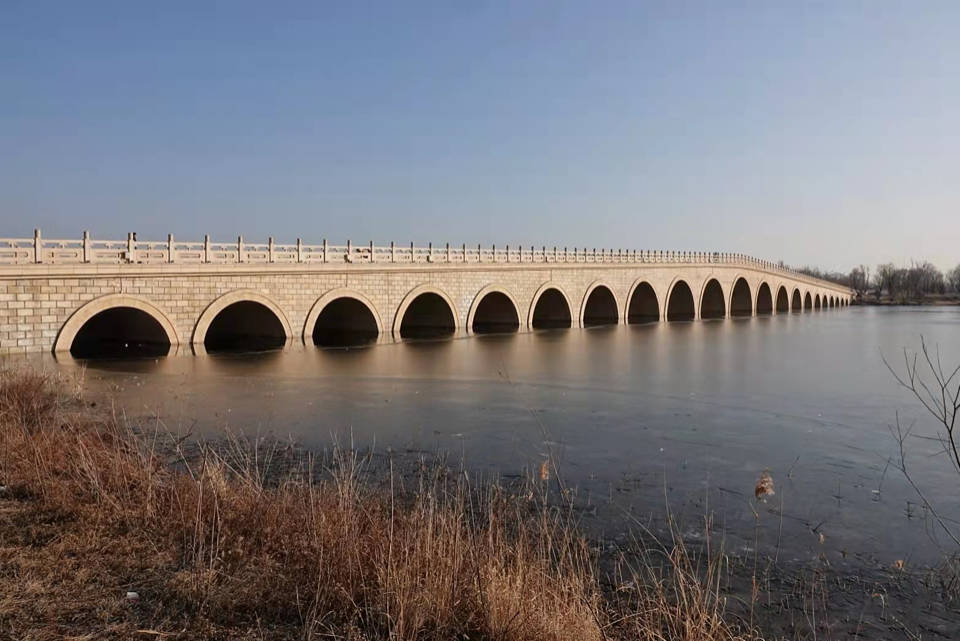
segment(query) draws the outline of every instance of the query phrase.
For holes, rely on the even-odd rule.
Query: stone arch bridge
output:
[[[321,345],[351,345],[393,339],[628,323],[717,319],[826,310],[849,305],[850,289],[792,271],[778,264],[733,253],[464,246],[435,247],[352,245],[259,244],[174,241],[141,242],[131,234],[125,241],[95,241],[86,233],[78,240],[46,240],[37,231],[32,239],[0,239],[0,354],[47,350],[90,356],[134,349],[162,353],[191,346],[195,350],[265,348],[300,340]]]

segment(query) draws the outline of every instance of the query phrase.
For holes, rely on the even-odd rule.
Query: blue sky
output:
[[[49,237],[76,237],[86,228],[96,237],[201,237],[293,240],[450,242],[721,250],[845,270],[855,264],[928,258],[944,268],[960,261],[960,2],[516,2],[512,3],[6,2],[0,12],[0,236],[30,235],[37,226]]]

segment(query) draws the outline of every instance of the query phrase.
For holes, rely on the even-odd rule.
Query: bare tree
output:
[[[943,428],[936,433],[942,449],[941,454],[946,455],[955,471],[960,475],[960,448],[957,431],[957,418],[960,411],[960,364],[951,371],[943,368],[938,345],[932,355],[922,335],[920,352],[904,350],[904,369],[899,373],[881,354],[884,363],[900,386],[909,391]],[[960,546],[960,535],[952,529],[940,515],[911,475],[907,465],[906,441],[910,436],[915,424],[905,429],[901,425],[898,413],[895,427],[891,429],[899,445],[899,460],[896,465],[935,520],[956,545]]]
[[[862,264],[850,271],[849,280],[849,285],[856,293],[858,300],[865,295],[870,284],[870,268]]]
[[[953,292],[960,293],[960,265],[956,265],[947,275],[947,280],[950,288]]]

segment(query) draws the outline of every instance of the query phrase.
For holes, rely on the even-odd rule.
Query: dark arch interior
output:
[[[731,300],[731,316],[738,317],[751,316],[753,312],[752,307],[752,299],[749,285],[745,279],[741,278],[737,280],[733,290]]]
[[[804,311],[811,311],[813,305],[811,296],[808,291],[804,298]]]
[[[153,357],[166,355],[170,348],[170,341],[164,329],[154,317],[139,309],[128,307],[115,307],[97,313],[84,324],[74,338],[70,348],[71,353],[75,358]]]
[[[260,303],[252,301],[240,301],[229,305],[219,312],[210,324],[204,340],[204,346],[208,352],[227,351],[260,351],[282,347],[286,341],[286,334],[282,323],[272,310]]]
[[[693,320],[695,316],[693,295],[689,287],[685,282],[681,280],[676,283],[671,291],[668,303],[667,316],[667,321],[682,321]]]
[[[789,309],[789,301],[787,292],[785,287],[781,286],[778,290],[776,305],[776,312],[787,312]]]
[[[428,292],[419,295],[412,301],[405,311],[400,328],[400,334],[402,338],[422,339],[443,337],[451,335],[455,332],[456,324],[453,312],[443,297],[435,293]]]
[[[814,297],[814,309],[816,310],[820,310],[821,308],[821,299],[819,294]]]
[[[584,316],[584,327],[617,324],[619,319],[619,312],[615,298],[613,294],[606,286],[599,285],[592,290],[585,303]]]
[[[799,290],[794,290],[792,298],[792,311],[796,313],[802,311],[802,301],[801,296]]]
[[[758,315],[765,314],[771,314],[773,309],[771,291],[767,283],[762,283],[758,289],[757,300],[757,308],[756,312]]]
[[[519,329],[519,318],[515,306],[509,297],[501,292],[490,292],[481,299],[474,314],[471,329],[476,333],[501,333],[514,332]]]
[[[701,319],[717,319],[724,318],[726,311],[724,298],[721,286],[717,280],[711,279],[707,284],[704,290],[701,305]]]
[[[375,317],[369,308],[363,302],[351,297],[341,297],[329,302],[318,316],[312,332],[313,341],[315,345],[326,347],[341,347],[362,346],[376,341],[379,333]]]
[[[570,328],[572,323],[570,310],[565,297],[559,290],[552,288],[543,291],[535,305],[531,326],[535,329]]]
[[[629,323],[636,323],[657,322],[660,318],[660,314],[659,305],[655,291],[649,283],[643,282],[638,285],[634,290],[629,301],[627,318]]]

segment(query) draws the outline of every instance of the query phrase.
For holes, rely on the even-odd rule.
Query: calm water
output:
[[[558,458],[562,479],[600,507],[602,528],[621,528],[623,510],[641,516],[663,514],[665,497],[673,509],[694,516],[708,500],[732,547],[748,551],[755,538],[753,486],[761,471],[770,468],[778,493],[759,510],[759,544],[770,549],[780,537],[785,556],[802,560],[823,553],[840,563],[931,562],[939,557],[938,537],[897,470],[886,463],[897,447],[888,430],[898,409],[906,424],[917,418],[917,437],[910,441],[912,469],[946,513],[960,518],[960,481],[930,439],[936,428],[907,393],[897,388],[881,361],[881,351],[896,358],[903,347],[918,347],[920,335],[940,344],[946,363],[960,363],[960,311],[956,308],[853,308],[844,310],[741,320],[555,331],[376,346],[348,351],[299,347],[274,353],[214,356],[177,355],[157,360],[86,362],[85,380],[91,393],[112,394],[135,423],[160,414],[169,426],[214,435],[224,428],[292,437],[307,446],[325,447],[333,435],[382,448],[451,452],[478,471],[508,475],[528,473],[550,453]],[[71,371],[83,365],[68,359],[55,365]]]

